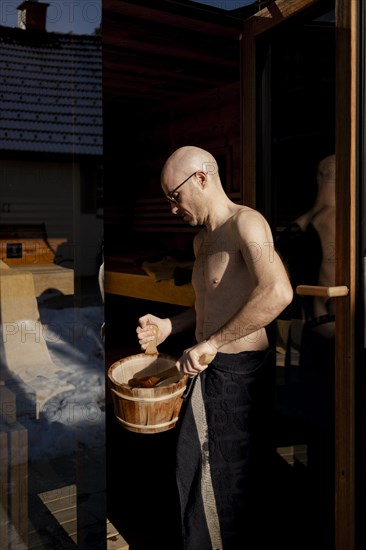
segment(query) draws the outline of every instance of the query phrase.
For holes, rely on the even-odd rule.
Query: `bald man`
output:
[[[156,324],[159,328],[158,345],[170,335],[195,326],[196,344],[183,352],[176,366],[192,380],[192,389],[181,423],[177,451],[177,478],[181,503],[184,549],[191,550],[254,548],[258,541],[256,518],[263,518],[263,502],[258,499],[263,487],[265,457],[269,457],[269,432],[273,399],[273,366],[266,328],[291,301],[293,293],[286,271],[275,249],[269,225],[260,213],[249,207],[233,203],[223,190],[216,160],[208,151],[192,146],[178,148],[167,160],[161,173],[161,184],[174,216],[179,214],[188,225],[203,227],[194,239],[195,260],[192,277],[195,294],[195,307],[175,317],[162,319],[149,314],[140,318],[136,333],[143,351],[154,337],[148,324]],[[211,363],[202,365],[199,360],[205,353],[215,357]],[[262,507],[262,513],[258,517],[259,503]]]

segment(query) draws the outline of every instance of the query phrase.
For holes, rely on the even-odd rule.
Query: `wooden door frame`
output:
[[[322,5],[330,4],[329,0],[274,0],[272,3],[252,16],[243,23],[241,38],[241,133],[242,152],[241,161],[241,200],[245,205],[256,207],[257,153],[257,88],[257,39],[266,33],[291,20],[303,16]]]
[[[357,174],[359,137],[358,132],[359,109],[358,100],[358,80],[360,76],[358,65],[358,45],[360,38],[359,33],[357,0],[336,0],[336,19],[337,25],[336,38],[336,114],[336,194],[338,203],[343,206],[337,210],[336,250],[338,260],[336,264],[336,284],[346,284],[350,291],[346,299],[336,300],[336,370],[335,393],[336,467],[336,504],[335,511],[336,523],[335,530],[336,550],[356,548],[356,481],[355,400],[356,346],[355,333],[356,302],[357,200]]]
[[[337,210],[336,269],[336,285],[348,285],[350,295],[336,301],[336,332],[335,423],[335,550],[355,550],[355,544],[355,302],[356,252],[356,207],[357,95],[357,22],[357,0],[335,0],[336,24],[336,166],[337,173],[336,192],[337,199],[343,208]],[[257,38],[285,22],[310,13],[313,8],[328,7],[326,0],[277,0],[244,22],[241,40],[242,47],[241,86],[241,136],[242,140],[241,195],[242,203],[256,208],[257,144],[258,135],[257,104]]]

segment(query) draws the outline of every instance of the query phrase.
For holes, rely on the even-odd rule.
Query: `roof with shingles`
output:
[[[12,151],[42,152],[100,156],[102,152],[102,60],[101,37],[93,35],[78,35],[41,32],[4,27],[0,26],[0,150]]]

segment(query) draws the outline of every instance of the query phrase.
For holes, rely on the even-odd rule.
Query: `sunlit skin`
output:
[[[161,319],[149,314],[140,318],[137,333],[141,347],[144,351],[152,336],[148,323],[156,323],[159,327],[158,344],[162,343],[169,335],[195,326],[197,344],[183,352],[177,363],[179,370],[191,377],[208,367],[199,363],[200,357],[205,353],[214,355],[219,351],[223,353],[236,353],[253,350],[263,350],[269,346],[265,329],[292,300],[292,289],[285,269],[274,248],[273,239],[269,225],[261,214],[249,207],[233,203],[223,190],[214,156],[199,148],[187,146],[179,149],[169,157],[162,170],[161,185],[165,194],[172,191],[191,174],[195,174],[179,189],[176,199],[178,204],[170,204],[172,214],[181,216],[185,222],[192,226],[202,226],[201,231],[195,236],[193,245],[195,257],[192,280],[196,298],[194,308],[170,319]]]
[[[311,223],[316,230],[319,236],[322,250],[322,260],[319,273],[318,286],[335,286],[335,247],[336,225],[336,204],[335,185],[336,171],[335,155],[331,155],[322,160],[318,165],[317,174],[317,195],[314,204],[311,209],[299,217],[296,222],[304,232]],[[313,314],[315,318],[329,313],[333,313],[334,303],[326,297],[315,297],[313,304]],[[331,338],[334,337],[335,327],[335,321],[321,325],[313,329],[323,335]]]

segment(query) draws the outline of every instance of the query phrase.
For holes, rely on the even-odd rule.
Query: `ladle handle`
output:
[[[199,359],[199,363],[202,365],[206,365],[210,364],[213,360],[215,356],[215,355],[204,353]],[[190,394],[193,388],[196,378],[197,377],[195,377],[188,380],[186,389],[183,395],[182,396],[183,399],[186,399]]]
[[[147,347],[145,351],[145,354],[150,355],[156,355],[159,353],[157,347],[158,334],[159,330],[158,326],[154,324],[150,323],[149,324],[149,325],[154,334],[154,339],[148,343]]]
[[[199,359],[200,366],[201,365],[206,365],[210,364],[213,360],[215,356],[211,354],[207,353],[204,353]]]

